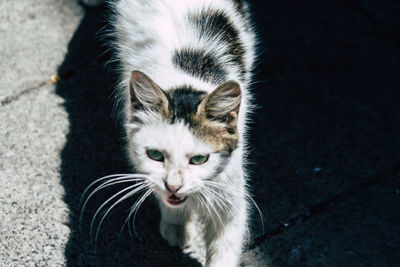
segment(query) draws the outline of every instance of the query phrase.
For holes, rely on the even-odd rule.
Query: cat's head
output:
[[[139,172],[148,174],[158,197],[171,206],[182,206],[186,199],[197,192],[201,191],[206,181],[211,181],[223,171],[228,163],[232,152],[237,148],[239,139],[237,127],[238,114],[241,101],[241,90],[239,84],[233,81],[228,81],[221,84],[209,94],[203,91],[196,90],[187,85],[165,91],[160,88],[152,79],[139,71],[135,71],[131,73],[130,86],[130,114],[127,126],[130,149],[129,153],[131,161]]]

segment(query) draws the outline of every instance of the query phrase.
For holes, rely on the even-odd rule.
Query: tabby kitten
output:
[[[246,187],[246,173],[244,163],[246,156],[246,118],[250,108],[249,102],[250,94],[248,90],[255,56],[255,35],[250,25],[247,3],[239,0],[121,0],[111,2],[114,14],[112,22],[118,61],[121,65],[121,75],[120,94],[123,105],[122,113],[128,141],[126,150],[137,174],[120,176],[116,175],[99,179],[102,183],[94,192],[112,184],[134,182],[116,195],[120,197],[111,208],[123,200],[138,192],[145,192],[132,208],[130,216],[134,214],[146,197],[152,194],[157,198],[161,213],[160,234],[172,246],[178,246],[195,254],[197,249],[194,243],[199,234],[204,243],[205,255],[197,251],[199,260],[206,266],[238,266],[246,233],[249,203]]]

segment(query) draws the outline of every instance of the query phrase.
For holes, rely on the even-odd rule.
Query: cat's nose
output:
[[[181,185],[171,185],[166,182],[165,181],[165,185],[168,191],[170,191],[172,193],[177,193],[177,191],[183,186]]]

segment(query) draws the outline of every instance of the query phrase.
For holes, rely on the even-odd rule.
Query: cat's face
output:
[[[217,153],[206,143],[202,140],[196,137],[182,122],[171,124],[165,122],[161,122],[144,126],[132,136],[135,148],[135,165],[141,173],[150,174],[151,181],[155,186],[155,191],[160,198],[170,205],[175,206],[182,204],[186,197],[201,190],[205,180],[211,180],[223,169],[226,162],[226,156],[221,153]]]
[[[217,88],[220,92],[208,94],[186,88],[164,92],[145,75],[139,72],[133,72],[131,82],[132,117],[128,126],[128,137],[131,143],[130,150],[130,157],[138,171],[149,175],[149,181],[152,185],[158,197],[167,204],[175,207],[182,206],[190,196],[199,192],[204,189],[204,183],[211,181],[225,168],[231,153],[237,147],[238,137],[236,126],[238,107],[240,103],[240,91],[237,84],[233,83]]]

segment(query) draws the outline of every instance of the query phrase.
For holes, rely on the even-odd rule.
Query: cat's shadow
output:
[[[96,210],[107,198],[122,188],[115,187],[100,191],[91,200],[83,215],[82,226],[80,230],[80,199],[83,191],[91,182],[100,177],[116,173],[125,173],[129,171],[123,151],[123,137],[118,123],[112,117],[113,105],[112,96],[117,78],[117,74],[104,65],[110,56],[99,35],[99,31],[108,27],[107,23],[108,9],[104,8],[87,8],[84,17],[69,43],[68,52],[58,72],[61,78],[56,87],[56,93],[65,100],[64,106],[69,116],[69,130],[66,143],[61,153],[61,166],[60,170],[65,193],[64,199],[68,206],[70,214],[69,219],[70,236],[65,249],[65,255],[68,266],[200,266],[197,262],[182,253],[177,249],[169,247],[159,234],[158,230],[159,214],[157,207],[151,200],[147,200],[142,206],[136,218],[136,230],[142,240],[134,236],[130,237],[126,228],[122,233],[122,237],[118,238],[119,231],[128,213],[128,208],[136,199],[130,200],[125,204],[116,207],[106,218],[99,232],[96,251],[89,234],[91,220]],[[98,219],[93,229],[97,229]]]

